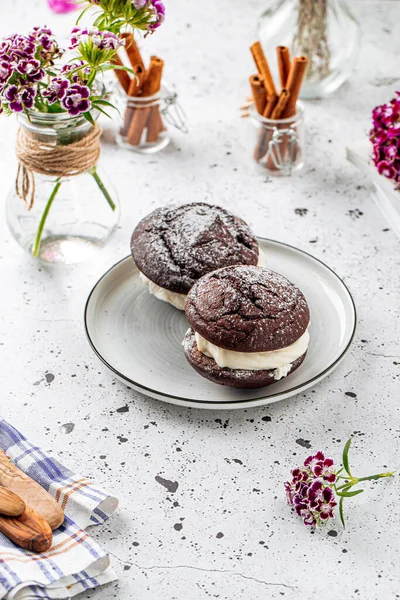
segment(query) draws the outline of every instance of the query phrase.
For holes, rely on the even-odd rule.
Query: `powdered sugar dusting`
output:
[[[133,257],[139,269],[152,281],[162,287],[178,293],[186,293],[200,277],[218,268],[238,264],[256,265],[258,260],[258,244],[248,225],[243,221],[220,207],[201,203],[192,203],[172,209],[164,208],[158,209],[141,221],[133,233],[131,245]]]
[[[186,307],[186,315],[193,328],[208,341],[223,348],[245,352],[262,352],[282,348],[290,345],[303,335],[309,323],[309,311],[307,303],[301,291],[284,277],[263,267],[249,266],[236,266],[219,270],[204,277],[193,287],[188,296]]]

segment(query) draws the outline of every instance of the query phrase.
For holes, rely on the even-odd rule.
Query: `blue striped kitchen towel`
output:
[[[53,534],[53,544],[47,552],[39,554],[32,553],[17,547],[0,532],[0,598],[8,600],[59,599],[70,598],[82,592],[115,580],[116,576],[111,567],[109,557],[85,531],[88,526],[101,524],[111,516],[118,506],[118,499],[95,487],[89,480],[74,473],[27,440],[23,435],[7,422],[0,418],[0,446],[16,466],[45,488],[63,508],[65,515],[65,521]]]

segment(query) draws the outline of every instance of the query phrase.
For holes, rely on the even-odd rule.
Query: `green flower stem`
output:
[[[357,478],[357,483],[361,481],[377,480],[383,478],[390,477],[394,476],[394,472],[384,472],[386,473],[382,473],[374,475],[364,477],[360,478]]]
[[[339,491],[345,488],[352,487],[360,482],[365,481],[378,480],[383,478],[390,477],[394,476],[394,472],[386,472],[378,474],[372,475],[359,478],[353,477],[338,477],[338,479],[342,479],[347,482],[343,485],[339,486],[335,486],[336,490]]]
[[[41,218],[39,224],[32,249],[32,255],[36,258],[39,254],[40,248],[42,235],[46,220],[53,202],[58,191],[61,185],[60,179],[57,179],[54,187],[48,200]]]
[[[95,180],[97,184],[107,201],[112,210],[114,211],[116,210],[116,206],[112,199],[103,183],[98,174],[95,166],[94,166],[89,171]]]
[[[95,78],[97,73],[96,69],[94,69],[92,68],[87,84],[88,87],[91,88],[91,86]]]

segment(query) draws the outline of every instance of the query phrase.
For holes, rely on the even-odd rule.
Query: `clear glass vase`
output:
[[[34,189],[33,202],[31,208],[21,197],[22,184],[13,186],[8,195],[6,203],[6,215],[9,228],[14,238],[23,249],[35,257],[48,263],[74,264],[87,260],[93,257],[98,249],[104,245],[118,224],[119,218],[119,205],[116,192],[96,164],[81,174],[64,177],[49,176],[34,172]],[[84,139],[94,127],[82,116],[72,117],[65,113],[44,114],[40,113],[32,113],[28,116],[19,115],[19,126],[36,142],[56,147],[65,146]]]
[[[271,58],[271,68],[275,67],[276,46],[281,45],[289,46],[292,56],[306,55],[308,59],[308,65],[301,93],[301,98],[314,98],[326,96],[338,89],[350,76],[359,53],[361,34],[360,26],[344,0],[270,0],[269,4],[259,20],[259,37],[266,55]]]

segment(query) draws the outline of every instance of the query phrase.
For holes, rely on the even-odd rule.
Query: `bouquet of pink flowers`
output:
[[[71,61],[63,63],[61,60],[63,53],[50,29],[43,27],[36,27],[27,35],[15,34],[5,37],[0,45],[0,111],[7,114],[34,111],[42,113],[55,113],[66,112],[75,117],[82,113],[88,120],[93,121],[90,111],[94,109],[104,113],[103,105],[111,106],[104,98],[95,81],[98,74],[114,67],[110,62],[124,41],[114,34],[107,31],[103,32],[94,27],[90,30],[72,29],[70,48],[76,51],[76,57]]]
[[[379,173],[390,179],[393,179],[396,184],[395,189],[400,190],[400,92],[396,92],[396,97],[392,99],[389,103],[378,106],[372,111],[373,127],[370,132],[370,139],[373,145],[373,149],[372,158]]]

